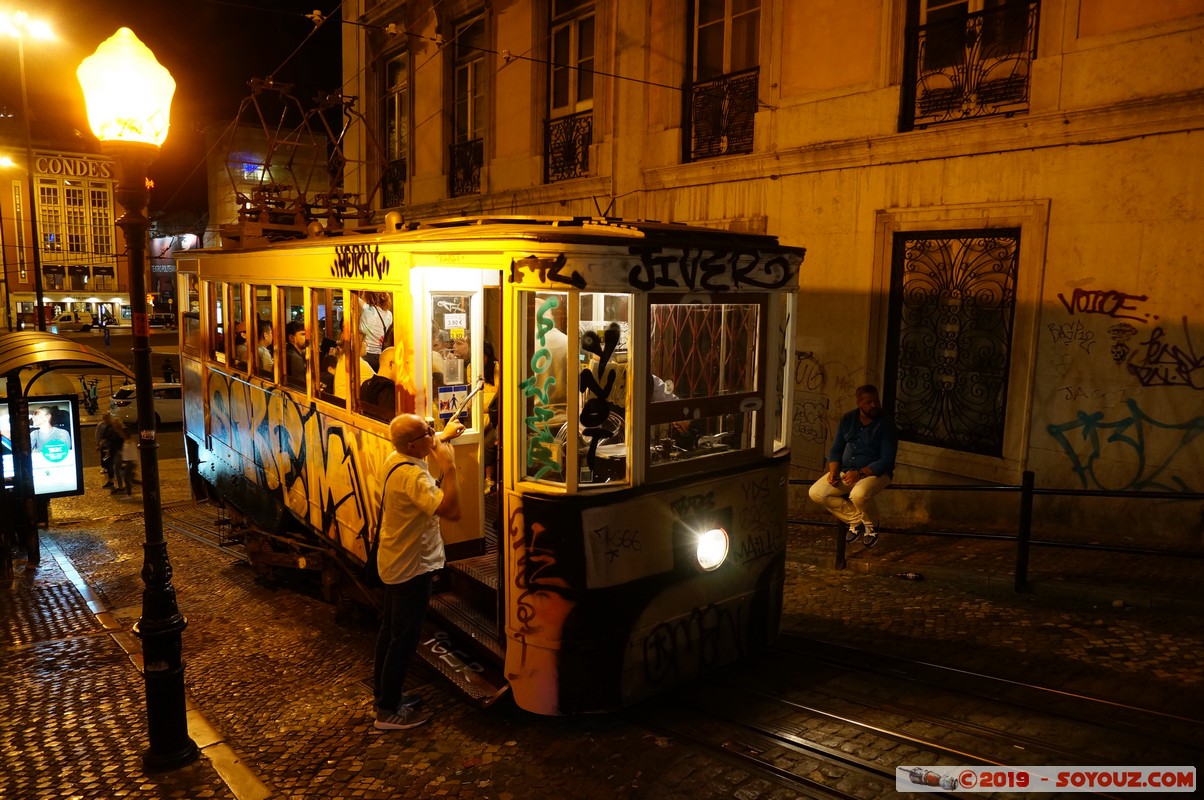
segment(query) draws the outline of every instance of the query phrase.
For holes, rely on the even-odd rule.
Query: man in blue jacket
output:
[[[893,420],[882,412],[878,391],[874,385],[865,385],[857,388],[855,393],[857,408],[843,415],[829,453],[827,473],[810,487],[809,496],[849,526],[845,541],[852,542],[861,536],[865,548],[874,547],[879,536],[874,527],[879,518],[874,497],[891,483],[897,450],[898,436]]]

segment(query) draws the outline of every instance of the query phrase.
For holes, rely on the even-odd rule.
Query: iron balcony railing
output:
[[[391,208],[403,205],[405,200],[405,185],[407,178],[407,162],[404,158],[387,162],[381,177],[381,207],[386,208]]]
[[[901,130],[909,130],[933,124],[998,115],[1009,116],[1029,110],[1031,66],[1036,54],[1039,1],[1026,2],[1011,2],[993,9],[910,29],[907,34],[907,54],[903,90]]]
[[[754,120],[758,105],[758,82],[759,66],[750,69],[721,76],[708,81],[693,84],[688,91],[688,115],[690,127],[686,160],[690,161],[733,154],[747,154],[753,151]]]
[[[450,151],[449,195],[455,197],[481,193],[481,169],[483,161],[483,139],[477,139],[451,144]]]
[[[592,109],[570,115],[548,120],[546,126],[545,183],[549,183],[587,176],[589,172],[589,150],[592,143]]]

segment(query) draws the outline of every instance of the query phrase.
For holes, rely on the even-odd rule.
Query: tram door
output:
[[[461,268],[417,268],[412,271],[415,289],[414,365],[418,412],[434,420],[437,428],[456,417],[466,426],[466,432],[453,442],[460,485],[462,516],[457,522],[442,521],[442,530],[449,561],[480,554],[496,547],[496,492],[499,477],[493,468],[496,461],[495,430],[498,423],[497,390],[502,375],[496,356],[501,339],[500,272]]]

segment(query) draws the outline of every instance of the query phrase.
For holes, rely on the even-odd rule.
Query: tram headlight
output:
[[[719,567],[725,561],[729,547],[729,538],[727,532],[721,528],[713,528],[697,536],[696,555],[699,566],[706,571],[711,571]]]

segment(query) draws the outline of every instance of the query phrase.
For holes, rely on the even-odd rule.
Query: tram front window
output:
[[[626,294],[582,293],[580,297],[579,354],[580,372],[578,376],[579,403],[578,465],[582,485],[619,482],[627,479],[626,411],[629,386],[627,375],[629,356],[628,340],[631,296]]]
[[[523,298],[522,311],[524,325],[522,363],[519,370],[524,415],[521,440],[522,454],[522,473],[527,479],[563,482],[565,465],[564,436],[557,437],[566,423],[568,339],[565,329],[568,294],[552,292],[530,292]]]
[[[757,416],[764,403],[757,381],[761,303],[720,304],[668,303],[650,305],[649,383],[649,464],[651,468],[754,447]]]

